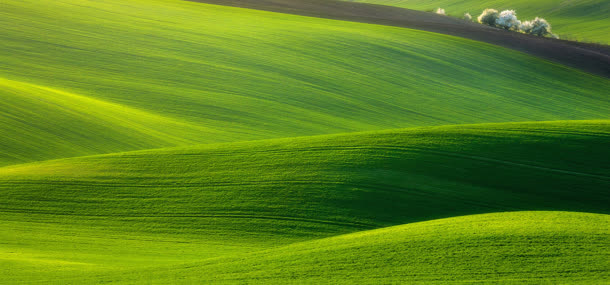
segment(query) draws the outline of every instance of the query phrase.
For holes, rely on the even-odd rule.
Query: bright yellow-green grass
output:
[[[210,129],[171,119],[136,109],[46,87],[8,80],[0,78],[0,108],[3,112],[0,121],[0,129],[3,135],[0,139],[0,165],[10,164],[30,160],[43,160],[56,156],[76,156],[94,153],[106,153],[124,149],[138,149],[189,144],[196,140],[185,139],[198,132],[214,133]]]
[[[398,226],[300,243],[245,255],[215,259],[180,266],[156,268],[142,272],[130,271],[109,274],[77,281],[70,279],[65,282],[98,282],[102,280],[115,283],[147,283],[152,281],[167,284],[220,283],[303,284],[469,284],[474,283],[497,284],[601,284],[610,281],[610,216],[606,215],[566,212],[512,212],[469,216],[437,220]]]
[[[296,16],[170,0],[4,0],[0,8],[0,284],[164,283],[352,283],[516,281],[563,283],[608,282],[608,227],[610,176],[609,80],[506,49],[463,39],[414,30]]]
[[[0,165],[66,157],[187,144],[193,142],[222,142],[432,125],[539,120],[603,119],[608,117],[610,81],[503,48],[463,39],[407,29],[328,20],[170,0],[62,0],[5,0],[0,11],[0,97]]]
[[[467,0],[463,1],[457,0],[353,0],[353,1],[387,5],[429,11],[439,8],[445,9],[446,13],[452,16],[462,17],[464,13],[469,13],[476,19],[484,9],[489,8],[500,10],[515,10],[520,20],[530,20],[536,17],[541,17],[546,19],[551,23],[553,32],[565,39],[579,40],[606,44],[610,44],[610,1],[604,0],[481,0]]]
[[[608,239],[608,225],[610,177],[608,141],[610,137],[610,121],[563,121],[558,122],[467,125],[295,138],[160,149],[48,161],[0,168],[0,219],[3,226],[0,232],[0,270],[11,271],[9,283],[27,281],[65,283],[64,278],[90,278],[94,283],[134,278],[180,281],[182,274],[155,274],[154,266],[175,266],[195,283],[218,278],[277,278],[278,283],[293,275],[304,282],[327,278],[348,281],[380,268],[390,270],[413,266],[413,276],[387,274],[386,282],[406,278],[468,281],[474,278],[553,278],[567,282],[574,280],[607,280],[607,273],[601,272],[600,256],[587,256]],[[512,216],[498,217],[500,224],[454,231],[458,238],[442,246],[429,245],[429,255],[412,253],[406,244],[400,251],[392,251],[392,245],[363,245],[369,241],[356,238],[351,244],[362,249],[362,261],[343,263],[348,258],[359,259],[357,251],[329,248],[336,240],[320,241],[293,247],[289,245],[344,234],[419,221],[481,213],[529,210],[555,210],[606,214],[583,224],[574,224],[572,218],[538,233],[531,227],[531,236],[519,237],[510,245],[511,234],[504,232],[497,239],[506,242],[506,248],[496,248],[491,260],[500,264],[497,277],[492,274],[493,266],[480,260],[478,264],[456,264],[465,254],[474,260],[487,249],[486,239],[467,241],[463,235],[483,233],[508,221],[519,222]],[[439,266],[447,262],[447,276],[425,277],[437,269],[425,267],[426,260],[434,260],[445,254],[448,260],[437,260]],[[535,215],[509,227],[528,228],[540,218]],[[533,238],[538,252],[532,261],[524,241]],[[324,270],[312,267],[319,259],[322,265],[334,256],[338,259]],[[361,269],[376,251],[379,255],[367,272]],[[288,246],[281,255],[281,248],[245,257],[241,254],[280,247]],[[551,264],[541,272],[531,272],[541,263]],[[383,267],[384,254],[392,254],[387,267]],[[578,266],[567,273],[569,259]],[[548,246],[549,235],[557,237],[554,245]],[[185,265],[193,262],[205,262],[204,267]],[[586,229],[574,237],[575,228]],[[242,276],[240,269],[251,272]],[[554,256],[559,248],[562,256]]]

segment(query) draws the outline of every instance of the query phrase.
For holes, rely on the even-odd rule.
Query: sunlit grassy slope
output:
[[[388,283],[400,280],[520,280],[537,277],[559,282],[607,280],[607,255],[610,176],[609,153],[610,124],[608,120],[610,81],[506,49],[468,40],[406,29],[319,19],[170,0],[24,0],[5,0],[0,8],[0,283],[93,283],[116,282],[199,283],[217,280],[238,282],[323,282],[363,280],[370,283]],[[532,210],[590,212],[597,214],[559,213],[503,214],[428,221],[456,216],[495,212]],[[567,121],[446,126],[391,130],[382,129],[451,124],[582,119],[587,121]],[[433,258],[436,267],[423,266]]]
[[[610,81],[573,70],[513,51],[469,40],[406,29],[320,19],[170,0],[103,0],[27,1],[6,0],[0,10],[0,79],[2,83],[0,110],[0,165],[63,157],[177,145],[189,142],[219,142],[446,124],[569,119],[607,119],[610,102],[606,94]]]
[[[468,216],[417,223],[363,232],[296,244],[246,255],[217,259],[175,267],[159,268],[145,272],[122,272],[84,280],[91,282],[108,281],[117,283],[150,282],[190,284],[203,282],[218,283],[250,283],[273,284],[299,283],[316,284],[388,284],[392,283],[453,284],[477,283],[576,284],[600,284],[610,281],[610,263],[607,259],[610,255],[610,216],[606,215],[565,212],[514,212]]]
[[[68,156],[75,156],[114,152],[121,150],[137,149],[179,145],[210,140],[205,137],[195,138],[191,135],[202,131],[212,135],[213,130],[166,118],[135,109],[45,87],[0,79],[0,108],[2,112],[0,120],[0,165],[12,164],[30,160],[45,160],[49,158]],[[216,135],[217,139],[222,135]]]
[[[55,281],[71,276],[92,276],[106,272],[197,261],[214,257],[227,256],[359,231],[445,217],[503,211],[530,210],[561,210],[608,214],[610,180],[607,143],[610,136],[610,121],[579,121],[574,122],[522,123],[439,127],[260,141],[141,151],[0,167],[0,217],[3,226],[0,230],[2,270],[10,270],[12,280]],[[579,264],[591,261],[569,243],[565,252]],[[205,269],[197,278],[214,278]],[[556,275],[564,269],[552,268],[548,273]],[[595,234],[593,238],[607,241],[608,237]],[[226,269],[209,269],[220,274]],[[150,271],[141,275],[150,278]],[[574,274],[594,274],[580,271]],[[317,277],[309,274],[305,279]]]
[[[444,8],[449,15],[461,17],[464,13],[469,12],[476,18],[486,7],[501,10],[507,9],[516,10],[519,18],[523,20],[530,20],[537,16],[547,19],[551,24],[554,32],[565,38],[569,39],[610,44],[610,1],[604,0],[514,0],[510,1],[504,0],[428,0],[354,0],[358,2],[363,2],[430,11],[439,7]]]

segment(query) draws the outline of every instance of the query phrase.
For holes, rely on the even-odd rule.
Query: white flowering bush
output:
[[[524,32],[530,34],[539,36],[543,36],[547,35],[556,36],[551,33],[551,26],[546,20],[542,18],[536,17],[534,20],[530,21],[526,21],[521,24],[520,29]]]
[[[468,21],[472,21],[472,15],[471,17],[470,13],[465,13],[463,17],[464,19]]]
[[[436,9],[435,13],[441,15],[446,15],[445,10],[439,7],[439,8]]]
[[[526,21],[521,24],[520,29],[522,32],[530,34],[533,28],[533,21]]]
[[[496,20],[497,20],[499,16],[499,12],[497,10],[493,9],[485,9],[479,17],[477,18],[479,23],[484,24],[491,26],[495,26],[496,24]]]
[[[505,10],[501,12],[494,9],[485,9],[477,19],[479,23],[501,28],[508,30],[519,31],[529,34],[539,36],[549,36],[556,39],[560,38],[551,32],[551,26],[544,18],[536,17],[534,20],[522,22],[518,19],[515,10]],[[467,20],[472,20],[472,16],[468,13],[465,13],[463,17]],[[442,10],[443,14],[444,10]]]
[[[517,19],[516,12],[513,10],[505,10],[501,12],[500,12],[495,22],[496,26],[508,30],[513,30],[517,31],[519,30],[521,25],[521,21]]]

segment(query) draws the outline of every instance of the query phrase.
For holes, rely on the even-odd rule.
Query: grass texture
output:
[[[177,267],[164,267],[149,271],[144,275],[129,271],[91,279],[91,281],[104,280],[117,283],[159,282],[185,284],[205,282],[216,283],[250,283],[273,284],[301,283],[312,284],[345,284],[414,283],[437,284],[496,283],[546,283],[595,284],[610,279],[608,228],[610,224],[610,216],[606,215],[566,212],[512,212],[467,216],[416,223],[362,232],[296,244],[256,253],[189,264]],[[580,257],[575,258],[576,251]]]
[[[0,165],[57,158],[197,143],[224,142],[446,124],[607,118],[610,101],[606,95],[610,81],[513,51],[473,41],[414,30],[320,19],[170,0],[132,1],[105,0],[25,1],[3,1],[0,13],[0,78],[2,100],[0,110]]]
[[[609,148],[610,126],[608,119],[610,81],[511,50],[464,39],[408,29],[329,20],[170,0],[4,0],[0,6],[0,231],[0,284],[200,283],[300,283],[501,282],[608,283]]]
[[[447,14],[454,16],[462,17],[464,13],[469,13],[476,19],[484,9],[489,8],[500,10],[516,10],[519,20],[530,20],[536,17],[541,17],[546,19],[551,23],[553,32],[565,39],[576,40],[606,44],[610,44],[610,20],[608,16],[610,12],[610,2],[605,0],[538,0],[534,1],[522,0],[507,1],[503,0],[468,0],[464,1],[450,0],[354,0],[352,1],[387,5],[420,10],[431,11],[439,7],[444,8]]]
[[[140,151],[0,167],[0,190],[5,198],[0,203],[3,268],[11,269],[12,281],[63,282],[87,277],[97,284],[100,276],[124,273],[149,279],[156,275],[144,269],[157,265],[162,267],[207,260],[212,268],[186,274],[198,281],[224,278],[234,270],[252,270],[258,279],[284,267],[282,258],[267,262],[265,258],[241,257],[243,253],[269,250],[273,248],[335,236],[408,223],[449,217],[494,212],[535,210],[610,213],[607,190],[610,186],[607,142],[610,135],[610,122],[606,121],[565,122],[465,125],[272,140]],[[294,259],[295,277],[316,280],[315,268],[297,265],[310,259],[293,250],[285,252]],[[566,244],[565,254],[584,267],[600,256],[585,258],[577,243]],[[596,222],[582,226],[598,229],[591,237],[592,247],[608,240],[607,224]],[[358,265],[338,272],[331,266],[325,276],[334,272],[337,279],[362,276]],[[602,264],[587,271],[576,270],[567,277],[608,278],[594,273]],[[234,257],[246,263],[223,269],[223,257]],[[559,280],[566,265],[548,268],[548,275]],[[257,271],[249,262],[277,265],[277,269]],[[519,227],[528,228],[528,223],[506,216]],[[519,255],[503,264],[518,267]],[[536,274],[523,269],[521,278],[530,278]],[[540,263],[556,257],[539,255]],[[580,240],[591,233],[584,231],[580,237],[565,237]],[[468,281],[472,272],[455,280]],[[556,232],[547,234],[561,235],[563,230],[559,225]],[[548,239],[541,235],[540,247]],[[288,277],[278,274],[278,282]]]
[[[95,153],[107,153],[119,150],[149,148],[191,144],[195,141],[187,139],[190,133],[211,132],[208,129],[123,106],[79,95],[40,86],[2,79],[0,79],[0,93],[2,97],[0,107],[2,111],[0,129],[4,135],[0,140],[0,165],[12,164],[30,160],[44,160],[50,157],[65,156],[80,156]]]

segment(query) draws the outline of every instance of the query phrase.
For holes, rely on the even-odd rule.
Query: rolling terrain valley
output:
[[[446,29],[439,15],[402,9],[428,10],[441,6],[451,14],[486,6],[504,9],[502,1],[365,1],[394,7],[398,14],[371,13],[375,20],[361,16],[378,5],[329,0],[205,1],[161,0],[4,0],[0,8],[0,172],[0,284],[445,284],[449,283],[602,284],[610,280],[610,70],[603,63],[610,60],[609,47],[520,35],[524,48],[495,43],[513,39],[513,32],[490,32],[494,39],[479,40],[490,28],[471,23],[472,31],[483,31],[474,37],[460,37],[471,30],[438,31],[414,24],[420,21]],[[604,42],[608,27],[605,1],[514,2],[521,16],[547,14],[559,34],[573,32],[576,38]],[[543,48],[534,46],[548,41],[551,57],[537,56]],[[395,15],[414,15],[404,23]]]

